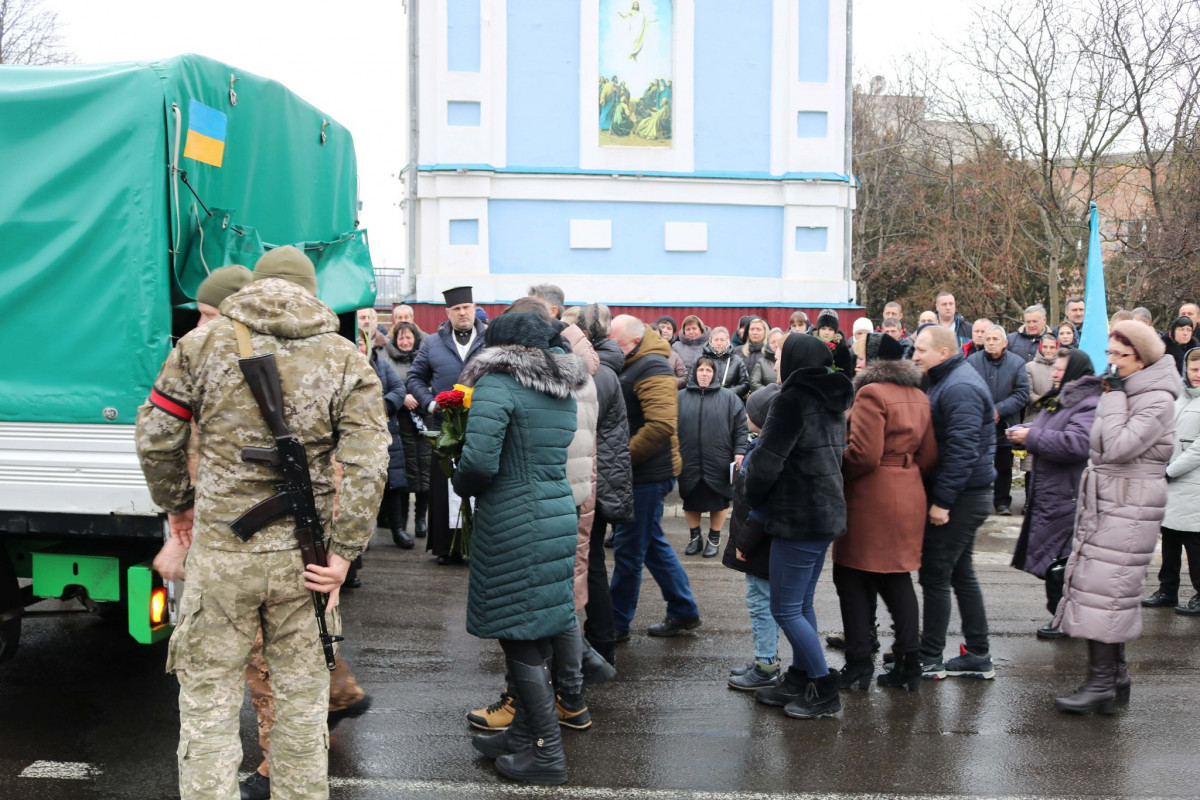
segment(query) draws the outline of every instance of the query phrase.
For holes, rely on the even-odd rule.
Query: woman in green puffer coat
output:
[[[579,356],[549,351],[558,333],[535,313],[502,314],[487,329],[484,349],[463,372],[462,383],[474,387],[462,455],[452,480],[458,495],[475,498],[475,523],[471,543],[466,629],[476,637],[500,639],[516,696],[516,713],[508,730],[495,735],[477,735],[472,743],[481,753],[496,759],[496,771],[512,779],[548,785],[566,782],[566,766],[548,663],[551,653],[550,637],[570,629],[575,623],[573,581],[577,531],[576,509],[566,472],[567,449],[576,433],[576,403],[571,393],[588,383],[588,370]]]

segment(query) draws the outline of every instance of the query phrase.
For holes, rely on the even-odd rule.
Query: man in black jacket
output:
[[[1040,303],[1024,309],[1024,327],[1008,336],[1008,352],[1020,357],[1026,363],[1033,361],[1039,350],[1041,337],[1047,332],[1047,316],[1045,308]]]
[[[440,427],[441,417],[435,398],[440,393],[452,389],[465,367],[482,348],[486,326],[476,318],[472,287],[456,287],[443,292],[448,320],[442,323],[436,332],[425,337],[405,379],[407,392],[416,398],[422,411],[430,416],[433,427]],[[450,519],[448,481],[436,467],[430,477],[428,538],[426,548],[435,555],[439,564],[460,564],[464,560],[451,533],[456,521]],[[424,520],[424,511],[418,494],[416,514],[418,520]]]
[[[995,407],[994,411],[996,434],[994,502],[996,513],[1005,516],[1011,515],[1011,492],[1013,457],[1011,444],[1006,435],[1006,429],[1019,423],[1030,394],[1030,387],[1024,359],[1008,350],[1004,328],[994,324],[984,335],[984,351],[971,354],[967,363],[976,370],[989,389]]]
[[[919,656],[925,678],[940,679],[948,675],[991,679],[995,674],[989,652],[988,627],[982,594],[973,568],[973,548],[976,531],[989,514],[994,476],[995,410],[988,387],[960,353],[955,333],[948,328],[929,326],[920,331],[914,345],[913,361],[925,374],[940,462],[926,488],[930,505],[919,574],[924,599],[923,628]],[[952,588],[958,602],[967,652],[954,658],[942,661],[949,621]]]

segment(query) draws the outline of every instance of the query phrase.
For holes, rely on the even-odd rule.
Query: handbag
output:
[[[1069,557],[1063,556],[1052,561],[1046,571],[1045,578],[1048,587],[1054,587],[1055,590],[1054,595],[1061,597],[1063,593],[1065,581],[1065,573],[1066,567]],[[1057,612],[1057,608],[1047,608],[1052,615]]]

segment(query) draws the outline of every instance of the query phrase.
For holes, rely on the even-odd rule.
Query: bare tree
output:
[[[57,13],[41,8],[42,0],[0,0],[0,64],[33,65],[59,64],[72,62],[74,58],[63,48]]]

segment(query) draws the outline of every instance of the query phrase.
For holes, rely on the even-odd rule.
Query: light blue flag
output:
[[[1085,312],[1082,337],[1079,346],[1090,358],[1098,374],[1107,369],[1108,323],[1107,303],[1104,273],[1100,242],[1098,207],[1093,201],[1090,205],[1090,231],[1087,255],[1087,271],[1085,293]]]

